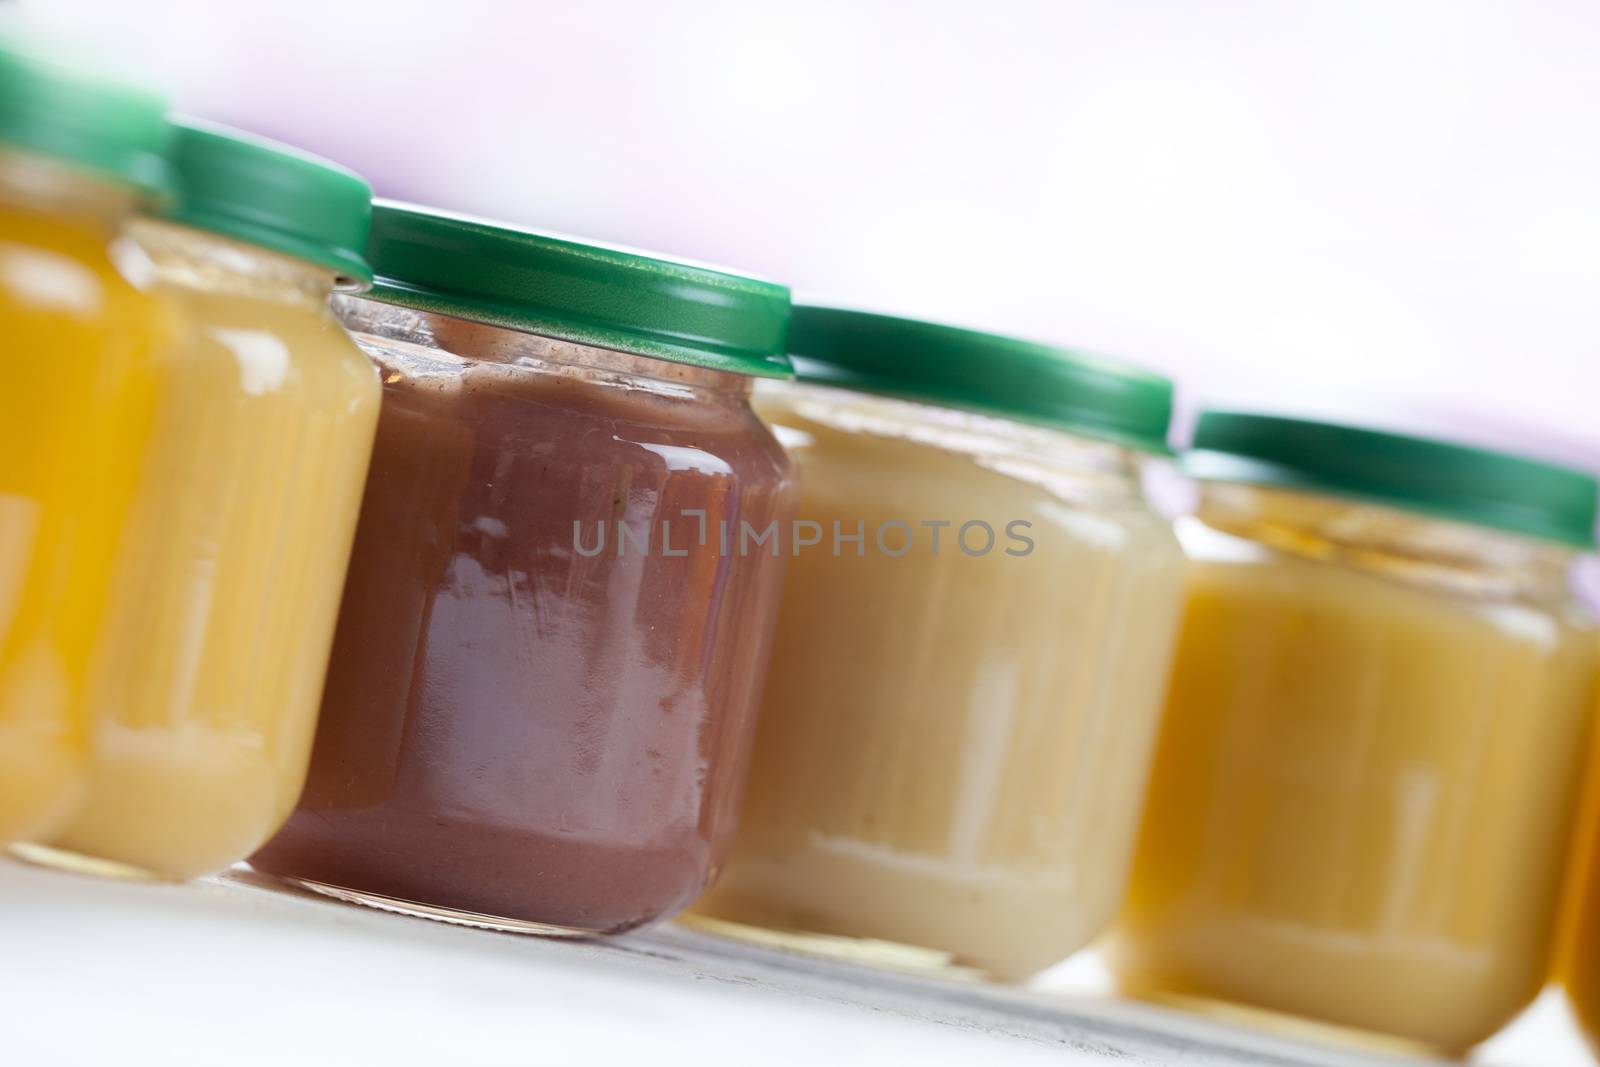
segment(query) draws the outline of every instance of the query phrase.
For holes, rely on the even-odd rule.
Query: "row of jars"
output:
[[[1166,453],[1172,384],[1133,367],[1035,343],[831,306],[793,306],[783,286],[690,264],[371,198],[362,179],[332,164],[234,131],[166,118],[161,100],[0,48],[0,321],[8,355],[0,432],[0,840],[35,862],[183,880],[236,863],[335,897],[463,923],[555,934],[612,934],[685,911],[709,929],[890,962],[949,962],[1015,981],[1056,963],[1100,936],[1124,986],[1150,996],[1248,1005],[1454,1050],[1484,1039],[1529,1001],[1546,977],[1600,666],[1596,621],[1568,592],[1572,560],[1591,547],[1597,485],[1588,475],[1524,458],[1348,426],[1212,410],[1180,462],[1202,487],[1198,512],[1172,528],[1140,491],[1142,462]],[[1575,1004],[1600,1025],[1600,916],[1589,914],[1571,955]]]

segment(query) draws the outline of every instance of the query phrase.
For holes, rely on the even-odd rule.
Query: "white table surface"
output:
[[[491,1067],[530,1064],[842,1064],[1025,1064],[1209,1067],[1412,1067],[1432,1061],[1362,1054],[1263,1034],[1149,1005],[1115,1000],[1094,991],[1094,963],[1078,960],[1025,989],[895,974],[736,943],[672,925],[607,941],[556,941],[477,930],[401,917],[272,887],[244,873],[182,886],[112,882],[0,861],[0,1064],[31,1067],[61,1064],[349,1065]],[[1590,1063],[1554,998],[1549,997],[1472,1061],[1485,1067],[1577,1067]]]

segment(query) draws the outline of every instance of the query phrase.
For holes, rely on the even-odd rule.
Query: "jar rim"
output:
[[[154,202],[171,199],[174,178],[162,152],[166,129],[164,98],[156,93],[69,65],[53,54],[24,42],[13,32],[0,33],[0,145],[60,162],[132,189]]]
[[[523,365],[528,358],[670,385],[719,391],[733,389],[748,397],[753,380],[749,376],[719,368],[667,360],[621,349],[482,320],[445,311],[397,304],[374,297],[371,292],[335,292],[331,302],[332,312],[345,329],[356,336],[369,335],[384,343],[416,346],[436,356],[468,363]]]
[[[375,200],[367,255],[376,273],[369,299],[619,351],[748,376],[786,378],[793,374],[784,350],[789,323],[789,289],[781,284],[698,264],[412,204]]]
[[[1196,480],[1257,485],[1332,495],[1585,549],[1593,547],[1600,488],[1594,477],[1576,469],[1515,454],[1488,450],[1430,437],[1416,436],[1346,424],[1236,411],[1203,410],[1189,448],[1179,457],[1182,470]]]
[[[1173,406],[1172,380],[1115,359],[1078,350],[938,323],[824,304],[800,303],[793,308],[789,353],[799,381],[971,411],[1028,423],[1125,446],[1145,453],[1170,454],[1166,442]]]
[[[170,123],[169,155],[183,190],[177,203],[159,215],[165,221],[216,234],[289,256],[335,272],[337,289],[358,290],[371,283],[372,271],[363,257],[370,221],[371,188],[363,178],[338,164],[282,144],[216,124],[190,119],[175,119]]]

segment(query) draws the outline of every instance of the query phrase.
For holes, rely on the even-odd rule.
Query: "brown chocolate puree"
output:
[[[305,792],[289,823],[251,862],[266,872],[467,912],[598,932],[619,931],[682,910],[707,885],[732,837],[783,563],[765,552],[721,553],[716,523],[790,521],[793,491],[787,458],[747,405],[749,379],[432,316],[414,318],[438,348],[358,334],[383,375],[384,401]],[[616,552],[617,519],[638,534],[651,527],[650,551]],[[574,548],[574,519],[591,550],[601,522],[609,527],[603,553],[585,557]],[[703,547],[687,509],[704,509],[711,533]],[[672,524],[672,557],[659,546],[663,518]]]

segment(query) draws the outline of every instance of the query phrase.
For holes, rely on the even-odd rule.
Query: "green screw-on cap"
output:
[[[182,188],[181,200],[165,215],[171,221],[286,254],[336,272],[340,288],[366,287],[373,275],[363,256],[371,217],[371,188],[361,177],[337,164],[292,148],[212,124],[183,120],[172,123],[170,156]]]
[[[622,351],[751,376],[790,377],[792,372],[783,351],[789,316],[789,290],[778,284],[695,265],[411,205],[376,200],[367,255],[376,273],[373,299]]]
[[[67,66],[56,59],[22,46],[12,35],[0,33],[0,144],[60,161],[135,188],[152,197],[167,197],[171,190],[170,172],[161,153],[166,128],[164,100],[158,95]]]
[[[1155,453],[1165,453],[1174,386],[1168,379],[1107,358],[1018,339],[923,321],[820,305],[797,305],[793,310],[789,350],[799,380],[1010,417]]]
[[[1185,472],[1198,479],[1237,482],[1335,494],[1576,546],[1592,545],[1597,507],[1597,481],[1589,475],[1557,465],[1442,441],[1331,423],[1247,413],[1207,411],[1200,416],[1191,448],[1181,457]]]

